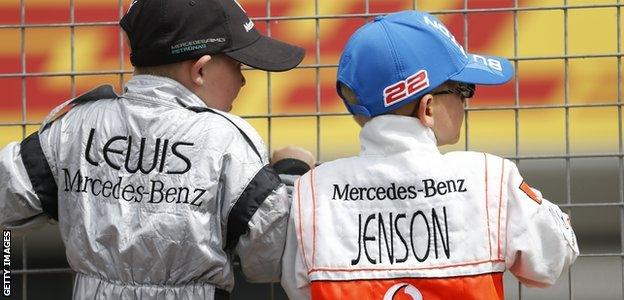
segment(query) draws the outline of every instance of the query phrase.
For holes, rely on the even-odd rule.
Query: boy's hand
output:
[[[303,148],[294,145],[290,145],[285,147],[275,150],[271,159],[271,164],[274,165],[279,161],[285,159],[296,159],[302,161],[307,164],[310,168],[314,168],[316,161],[314,155],[309,151]]]

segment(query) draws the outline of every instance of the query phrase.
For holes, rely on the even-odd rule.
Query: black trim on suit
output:
[[[43,210],[51,219],[58,220],[58,188],[48,163],[41,146],[38,133],[36,131],[21,142],[20,154],[29,178],[38,197],[41,203]]]

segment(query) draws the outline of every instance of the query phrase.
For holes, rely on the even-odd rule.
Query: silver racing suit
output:
[[[53,111],[38,131],[21,142],[10,144],[0,152],[0,224],[5,228],[23,228],[50,219],[57,219],[70,267],[77,272],[74,289],[74,299],[125,299],[129,298],[162,299],[224,299],[234,286],[232,255],[239,255],[243,272],[248,279],[256,282],[279,281],[281,259],[290,204],[286,189],[268,163],[266,148],[258,133],[242,119],[227,113],[210,109],[193,93],[174,80],[140,74],[128,82],[122,95],[117,97],[110,86],[103,86],[70,101]]]

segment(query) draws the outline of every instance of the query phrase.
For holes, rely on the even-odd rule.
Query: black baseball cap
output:
[[[248,66],[267,71],[285,71],[293,68],[301,62],[306,51],[302,48],[285,43],[260,34],[240,4],[234,0],[134,0],[120,21],[120,25],[128,36],[131,48],[130,60],[134,66],[154,66],[194,59],[207,54],[224,54]]]

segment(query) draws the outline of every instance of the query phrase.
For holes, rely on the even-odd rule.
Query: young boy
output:
[[[293,68],[301,62],[305,50],[260,35],[241,7],[233,0],[176,1],[172,0],[134,1],[120,23],[130,42],[135,75],[127,84],[122,95],[116,95],[110,86],[103,86],[67,102],[68,112],[53,111],[38,132],[25,139],[21,144],[12,143],[0,152],[0,226],[11,229],[22,228],[50,219],[58,220],[69,264],[76,273],[74,299],[228,299],[234,284],[232,257],[239,256],[243,272],[250,281],[278,281],[290,202],[286,189],[269,164],[266,148],[257,132],[241,118],[227,113],[245,81],[241,73],[241,63],[268,71],[283,71]],[[275,156],[283,158],[300,158],[313,165],[311,155],[293,148]],[[306,165],[300,160],[290,160],[286,168]]]
[[[513,71],[509,62],[504,58],[467,54],[438,18],[418,11],[405,11],[381,17],[359,29],[348,41],[338,67],[337,88],[348,109],[363,127],[360,134],[362,150],[359,155],[322,164],[300,178],[296,183],[282,268],[282,284],[291,299],[504,299],[503,273],[507,268],[523,283],[529,286],[545,287],[553,284],[578,255],[576,240],[566,214],[525,183],[513,162],[487,153],[465,152],[440,153],[436,146],[457,143],[464,114],[464,101],[474,96],[475,84],[502,84],[512,77]]]

